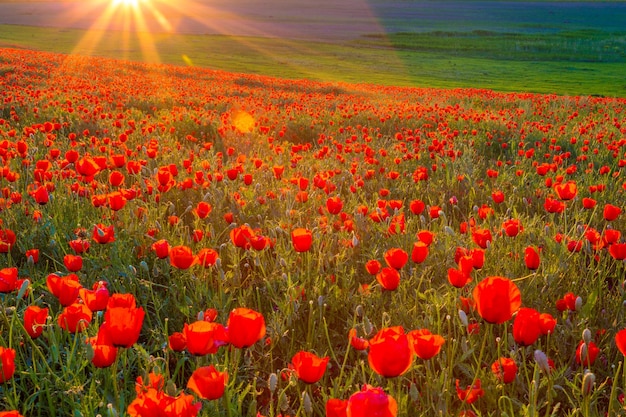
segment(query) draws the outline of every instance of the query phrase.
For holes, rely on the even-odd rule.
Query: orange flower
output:
[[[0,269],[0,293],[8,293],[12,292],[17,289],[18,283],[18,269],[15,267],[6,268]]]
[[[554,185],[554,189],[557,194],[559,199],[567,201],[567,200],[571,200],[576,197],[577,193],[577,186],[575,181],[567,181],[566,183],[562,183]]]
[[[376,278],[379,283],[385,290],[392,291],[398,288],[400,277],[400,273],[396,269],[389,267],[384,267],[376,276]]]
[[[24,326],[26,331],[31,338],[36,338],[40,336],[43,332],[44,326],[47,320],[48,314],[48,308],[41,308],[37,306],[31,305],[26,308],[24,312]]]
[[[219,256],[218,252],[212,249],[208,248],[203,248],[198,252],[196,256],[197,262],[201,265],[206,268],[213,266],[216,263]]]
[[[86,329],[91,321],[92,317],[92,312],[85,304],[74,303],[64,308],[58,319],[58,323],[60,327],[72,333],[80,332]]]
[[[445,342],[444,338],[440,335],[432,334],[428,329],[412,330],[407,334],[413,351],[417,357],[424,360],[428,360],[437,355],[440,351],[441,347]]]
[[[107,306],[110,295],[105,281],[98,281],[93,285],[91,290],[82,287],[79,291],[79,295],[83,302],[88,306],[91,311],[100,311],[104,310]]]
[[[74,303],[79,295],[79,290],[83,287],[79,282],[78,276],[74,274],[70,274],[64,277],[61,277],[55,274],[49,274],[46,280],[47,286],[50,291],[59,301],[62,306],[68,306]]]
[[[408,259],[408,253],[400,248],[391,248],[385,252],[384,257],[385,261],[389,267],[399,270],[407,263]]]
[[[109,299],[104,317],[105,322],[110,330],[111,343],[115,346],[128,348],[137,342],[142,328],[145,313],[142,307],[136,308],[135,301],[133,294],[113,294]]]
[[[207,400],[212,400],[220,398],[224,393],[228,377],[227,373],[217,371],[213,365],[197,368],[188,380],[187,387],[194,392],[200,397]]]
[[[480,248],[485,249],[493,240],[491,233],[489,229],[475,229],[472,233],[472,239]]]
[[[192,266],[193,266],[196,261],[196,258],[193,254],[192,249],[186,246],[183,245],[179,246],[175,246],[170,248],[169,252],[169,256],[170,264],[175,267],[179,269],[187,269]]]
[[[343,203],[340,197],[336,196],[335,196],[328,198],[326,202],[326,207],[329,213],[332,214],[336,214],[340,213],[343,208]]]
[[[506,384],[513,382],[516,376],[518,368],[515,362],[512,358],[502,357],[497,360],[491,365],[491,370],[495,377],[500,381]]]
[[[534,247],[528,246],[530,247],[526,247],[524,254],[524,261],[527,268],[531,270],[537,270],[540,264],[540,259],[538,251]]]
[[[251,309],[242,307],[234,309],[229,316],[227,324],[229,342],[234,346],[238,348],[243,348],[250,347],[265,336],[266,330],[264,318],[262,314]]]
[[[163,259],[169,256],[170,245],[169,245],[168,241],[164,239],[160,239],[151,244],[151,248],[159,259]]]
[[[450,284],[457,288],[462,288],[468,283],[472,281],[470,274],[466,272],[462,269],[452,268],[448,268],[448,280]]]
[[[205,218],[210,214],[212,210],[212,206],[209,203],[202,201],[198,203],[198,204],[194,210],[194,212],[200,219],[204,219]]]
[[[328,357],[321,358],[313,353],[305,351],[300,351],[292,357],[291,364],[298,378],[306,383],[312,384],[320,380],[323,376],[326,370],[330,358]]]
[[[0,385],[12,378],[15,371],[15,363],[14,363],[16,352],[15,350],[10,348],[0,347],[0,365],[1,363],[0,372]]]
[[[92,237],[95,242],[102,244],[110,243],[115,241],[114,230],[113,226],[105,226],[102,224],[96,224],[93,229]]]
[[[369,343],[368,340],[361,338],[357,336],[357,331],[355,328],[351,328],[349,332],[348,339],[349,337],[350,344],[355,350],[359,350],[360,351],[365,350],[369,347]]]
[[[312,231],[302,228],[297,228],[292,231],[291,235],[292,239],[292,244],[296,252],[305,252],[309,250],[312,244]]]
[[[381,263],[377,260],[370,260],[366,262],[365,267],[367,271],[370,275],[375,275],[379,273],[381,268]]]
[[[515,342],[522,346],[528,346],[533,344],[541,336],[540,315],[535,309],[523,307],[518,310],[513,323],[513,335]]]
[[[361,391],[351,395],[348,400],[347,411],[347,416],[352,417],[397,417],[397,403],[393,397],[386,394],[382,388],[376,387],[376,388],[369,385],[363,385]]]
[[[618,349],[625,357],[626,355],[626,329],[625,329],[618,331],[615,336],[615,342]]]
[[[460,388],[460,380],[457,378],[455,384],[458,398],[465,403],[470,404],[474,403],[477,400],[484,395],[484,391],[481,387],[481,383],[480,379],[476,379],[474,385],[468,386],[464,389]]]
[[[71,272],[76,272],[82,269],[83,264],[83,260],[81,256],[77,255],[68,254],[64,256],[64,264],[68,271]]]
[[[221,345],[225,345],[228,341],[228,335],[226,329],[221,324],[200,320],[193,323],[184,325],[183,334],[187,344],[187,351],[191,354],[201,356],[216,353]]]
[[[330,398],[326,401],[325,408],[326,417],[347,417],[347,412],[348,400],[344,400],[335,398]]]
[[[0,417],[25,417],[18,412],[19,411],[14,410],[12,411],[4,411],[0,412]]]
[[[382,329],[373,337],[369,341],[368,363],[373,370],[380,375],[386,377],[395,377],[404,374],[410,367],[412,363],[412,353],[408,337],[401,326],[396,326]]]
[[[112,342],[110,336],[110,331],[105,322],[104,324],[100,326],[97,336],[86,339],[86,343],[90,344],[93,350],[93,356],[91,361],[94,366],[98,368],[105,368],[110,366],[114,363],[117,356],[118,349],[112,345]]]
[[[509,279],[497,276],[484,278],[473,290],[473,297],[476,304],[476,309],[481,317],[489,323],[501,324],[511,319],[513,313],[519,309],[521,305],[521,294],[517,286]]]

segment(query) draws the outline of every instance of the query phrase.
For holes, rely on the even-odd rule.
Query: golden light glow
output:
[[[115,5],[120,5],[132,7],[137,7],[140,2],[140,0],[112,0],[112,3]]]

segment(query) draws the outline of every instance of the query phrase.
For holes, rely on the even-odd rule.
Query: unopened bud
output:
[[[550,367],[548,359],[544,352],[540,350],[535,350],[534,352],[534,356],[535,360],[539,367],[544,373],[549,374],[550,372]]]
[[[590,395],[592,391],[595,384],[596,377],[595,374],[587,370],[584,375],[583,377],[582,384],[582,394],[586,396],[586,395]]]
[[[585,328],[582,333],[582,338],[587,345],[591,340],[592,337],[591,332],[588,328]]]
[[[278,378],[276,374],[277,373],[272,373],[269,375],[268,382],[268,387],[271,393],[272,391],[272,393],[276,390],[278,382]]]
[[[303,391],[302,396],[303,407],[305,411],[306,414],[312,414],[312,412],[313,412],[311,399],[309,395],[306,391]]]
[[[582,309],[583,301],[581,297],[579,295],[576,299],[575,304],[575,311],[580,311]]]
[[[459,310],[458,313],[460,319],[464,326],[467,327],[469,324],[468,320],[467,315],[464,310]]]

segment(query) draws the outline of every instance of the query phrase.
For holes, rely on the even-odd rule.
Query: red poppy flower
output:
[[[63,309],[62,313],[58,316],[58,323],[61,328],[71,333],[75,333],[86,329],[91,321],[92,317],[92,313],[86,305],[78,303],[73,303]]]
[[[55,274],[49,274],[46,279],[47,286],[50,291],[59,301],[62,306],[69,306],[75,302],[79,294],[79,292],[82,286],[79,282],[78,276],[74,274],[70,274],[64,277],[61,277]]]
[[[557,321],[551,314],[547,313],[541,313],[539,319],[539,324],[542,335],[552,334],[556,326]]]
[[[382,329],[373,337],[369,341],[368,363],[373,370],[380,375],[386,377],[395,377],[403,374],[411,367],[413,353],[412,353],[408,337],[401,326],[396,326]]]
[[[501,382],[506,384],[510,383],[514,381],[517,373],[518,368],[515,361],[511,358],[507,357],[502,357],[497,360],[491,365],[491,370],[495,377]]]
[[[201,398],[207,400],[212,400],[217,399],[223,396],[228,378],[227,372],[218,372],[213,365],[197,368],[192,374],[187,383],[187,388],[193,391]]]
[[[524,261],[527,268],[531,270],[535,270],[539,268],[540,262],[540,258],[538,250],[533,247],[529,246],[525,248],[524,255]]]
[[[41,308],[37,306],[31,305],[25,309],[23,318],[24,322],[24,327],[26,331],[31,338],[36,338],[40,336],[43,332],[47,319],[48,315],[48,308]]]
[[[510,219],[503,222],[502,228],[507,236],[510,237],[514,237],[518,235],[522,230],[523,232],[523,227],[521,224],[520,220],[516,219]]]
[[[343,207],[343,203],[340,197],[338,196],[335,196],[328,198],[326,202],[326,207],[329,213],[334,215],[338,214],[342,211]]]
[[[412,200],[409,204],[409,208],[412,213],[416,215],[420,215],[424,210],[425,208],[425,204],[423,201],[419,200]]]
[[[408,253],[403,250],[399,248],[391,248],[385,252],[384,257],[385,261],[389,267],[399,270],[407,263],[408,259]]]
[[[114,294],[109,299],[104,316],[104,320],[110,331],[111,342],[115,346],[128,348],[137,342],[142,328],[145,313],[142,307],[136,308],[133,294]]]
[[[369,343],[366,339],[358,337],[357,335],[357,331],[355,328],[351,328],[349,332],[348,338],[349,338],[350,345],[356,350],[362,351],[367,349],[369,347]]]
[[[578,365],[582,365],[587,367],[592,366],[601,350],[596,345],[593,341],[586,343],[584,341],[580,341],[579,345],[577,346],[575,358]]]
[[[469,273],[464,271],[461,269],[453,268],[449,268],[447,273],[449,283],[453,286],[457,288],[462,288],[468,283],[472,281],[472,279]]]
[[[81,254],[89,250],[90,246],[90,244],[88,240],[83,239],[79,238],[79,239],[70,240],[69,245],[73,251],[77,254]]]
[[[65,266],[69,272],[76,272],[82,269],[83,264],[83,260],[81,256],[77,255],[68,254],[64,256],[64,264]]]
[[[193,254],[192,249],[186,246],[182,245],[180,246],[175,246],[170,248],[169,252],[169,256],[170,264],[175,267],[179,269],[187,269],[195,264],[196,258]]]
[[[8,253],[11,247],[15,244],[16,240],[16,235],[12,230],[8,229],[0,229],[0,253]]]
[[[175,332],[168,337],[168,345],[170,349],[176,352],[181,352],[185,350],[187,346],[186,342],[186,338],[182,332]]]
[[[219,256],[218,252],[212,249],[208,248],[203,248],[197,253],[196,257],[198,264],[199,264],[206,268],[213,266],[216,263]]]
[[[455,384],[458,398],[465,403],[470,404],[474,403],[477,400],[484,395],[484,391],[481,387],[481,383],[480,379],[476,379],[473,385],[469,386],[465,388],[460,388],[460,380],[457,378]]]
[[[222,324],[200,320],[193,323],[184,325],[183,334],[187,343],[187,351],[191,354],[201,356],[216,353],[220,347],[228,343],[228,335],[226,330]]]
[[[562,312],[566,310],[576,311],[576,302],[577,298],[575,294],[571,292],[567,292],[562,299],[557,300],[556,305],[557,310]]]
[[[84,156],[75,162],[75,169],[81,176],[89,178],[94,176],[100,171],[100,167],[94,159],[88,156]]]
[[[93,229],[92,237],[95,242],[102,244],[110,243],[115,241],[114,233],[114,229],[112,225],[110,226],[105,226],[102,224],[96,224]]]
[[[261,313],[244,307],[234,309],[230,314],[227,322],[228,338],[230,344],[238,348],[243,348],[250,347],[265,336],[266,330],[264,317]]]
[[[335,398],[330,398],[326,401],[325,408],[325,417],[347,417],[347,412],[348,400],[344,400]]]
[[[44,205],[48,203],[50,199],[48,191],[44,186],[39,186],[33,193],[32,195],[36,203],[40,205]]]
[[[521,294],[517,286],[509,279],[497,276],[484,278],[473,290],[473,297],[476,304],[476,310],[483,319],[490,323],[500,324],[511,319],[512,315],[521,307]]]
[[[251,241],[255,234],[255,232],[249,226],[244,224],[238,227],[232,229],[230,233],[231,242],[237,247],[245,249],[249,249],[251,246]]]
[[[0,293],[8,293],[12,292],[17,289],[18,283],[18,269],[15,267],[6,268],[0,269]]]
[[[613,259],[618,260],[622,260],[626,259],[626,243],[614,243],[609,246],[609,253]]]
[[[348,400],[347,411],[347,416],[352,417],[396,417],[398,409],[397,403],[393,397],[386,394],[382,388],[363,385],[361,391],[351,395]]]
[[[366,262],[365,267],[367,271],[370,275],[376,275],[381,269],[381,263],[377,260],[370,260]]]
[[[212,206],[209,203],[202,201],[198,203],[198,204],[194,210],[194,212],[200,219],[204,219],[205,218],[210,214],[212,210]]]
[[[4,383],[12,378],[15,371],[15,359],[16,351],[13,349],[2,347],[0,345],[0,365],[1,363],[0,372],[0,384]]]
[[[291,235],[292,239],[292,244],[296,252],[305,252],[309,250],[312,244],[312,231],[302,228],[297,228],[292,231]]]
[[[426,246],[430,246],[434,240],[435,236],[436,235],[432,232],[428,230],[422,230],[417,233],[416,236],[420,242],[423,242]]]
[[[159,259],[163,259],[169,256],[170,245],[169,245],[168,241],[164,239],[160,239],[151,244],[151,248]]]
[[[413,351],[417,357],[424,360],[428,360],[437,355],[440,351],[442,345],[446,342],[442,336],[436,334],[432,334],[428,329],[412,330],[407,334]]]
[[[597,203],[595,199],[585,197],[582,200],[583,207],[586,209],[593,209],[596,205]]]
[[[114,187],[118,187],[119,186],[124,182],[125,178],[123,174],[120,171],[114,170],[110,172],[108,179],[110,185]]]
[[[122,209],[126,205],[127,201],[126,197],[119,191],[116,191],[106,194],[106,198],[107,204],[110,209],[114,211],[118,211]]]
[[[39,260],[39,256],[40,252],[39,249],[30,249],[25,252],[25,256],[28,261],[30,257],[31,259],[32,257],[32,262],[36,264]]]
[[[610,221],[616,220],[617,218],[621,213],[621,208],[611,204],[606,204],[603,211],[603,216],[605,220]]]
[[[492,235],[489,229],[475,229],[472,233],[472,239],[481,249],[486,249],[489,244],[493,241]]]
[[[424,262],[427,257],[429,253],[428,244],[422,241],[414,242],[413,249],[411,255],[411,260],[415,263],[420,263]]]
[[[567,181],[566,183],[562,183],[554,185],[554,189],[557,194],[559,199],[567,201],[567,200],[571,200],[576,197],[577,191],[577,186],[575,181]]]
[[[504,193],[503,192],[498,190],[499,191],[494,191],[492,194],[492,200],[495,202],[493,203],[499,204],[503,202],[505,197]]]
[[[377,280],[383,289],[390,291],[397,289],[400,281],[400,273],[395,269],[391,267],[384,267],[376,276]]]
[[[625,329],[618,331],[615,336],[615,342],[618,349],[625,357],[626,355],[626,329]]]
[[[93,356],[91,361],[94,366],[98,368],[105,368],[110,366],[114,363],[117,356],[118,349],[112,343],[110,336],[110,331],[105,322],[99,329],[97,337],[92,337],[87,339],[86,342],[90,344],[93,350]]]
[[[523,307],[518,310],[513,323],[513,335],[515,342],[522,346],[528,346],[533,344],[541,336],[540,315],[535,309]]]
[[[14,410],[12,411],[6,411],[0,412],[0,417],[25,417],[18,412],[19,411]]]
[[[99,281],[93,284],[91,291],[90,289],[82,288],[79,291],[79,295],[83,302],[88,306],[91,311],[100,311],[104,310],[107,306],[110,296],[109,291],[107,287],[108,284],[104,281]]]
[[[291,366],[294,370],[298,378],[305,383],[312,384],[320,380],[323,376],[326,370],[330,357],[325,357],[321,358],[313,353],[305,351],[300,351],[292,357]]]

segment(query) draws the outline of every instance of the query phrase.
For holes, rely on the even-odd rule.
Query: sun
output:
[[[112,4],[115,6],[117,6],[138,7],[140,2],[142,2],[142,0],[111,0]]]

